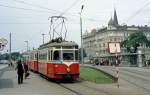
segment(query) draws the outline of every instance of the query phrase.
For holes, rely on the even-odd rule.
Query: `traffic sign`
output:
[[[8,42],[5,38],[1,38],[0,41],[0,51],[2,51],[7,44]]]

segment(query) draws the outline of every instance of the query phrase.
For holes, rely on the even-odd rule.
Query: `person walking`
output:
[[[25,79],[29,76],[28,67],[29,66],[25,63],[24,63],[25,75]]]
[[[24,66],[21,61],[20,59],[17,63],[17,68],[16,66],[18,77],[18,84],[22,84],[23,82],[23,78],[24,70]]]

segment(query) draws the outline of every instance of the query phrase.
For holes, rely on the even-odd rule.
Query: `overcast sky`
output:
[[[49,38],[49,26],[50,24],[48,19],[49,17],[59,15],[64,12],[66,14],[62,15],[67,18],[66,24],[68,32],[67,34],[67,38],[68,40],[72,40],[76,42],[80,45],[80,29],[79,18],[79,14],[81,7],[82,4],[84,4],[84,7],[82,15],[83,21],[83,33],[86,30],[90,31],[91,29],[96,28],[100,28],[103,26],[107,26],[107,24],[110,18],[113,14],[114,8],[116,9],[118,17],[119,24],[123,24],[125,23],[128,25],[148,25],[150,21],[150,0],[0,0],[0,38],[5,38],[9,40],[9,34],[11,31],[12,35],[12,51],[25,51],[26,49],[26,45],[25,41],[28,40],[30,49],[35,48],[42,44],[42,33],[46,34],[45,37],[45,42],[48,42]],[[8,51],[8,44],[7,46],[4,51]],[[22,1],[24,2],[19,2]]]

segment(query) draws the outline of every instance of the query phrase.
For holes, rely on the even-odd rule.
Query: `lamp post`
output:
[[[81,6],[80,19],[80,26],[81,38],[81,64],[83,64],[83,43],[82,30],[82,13],[84,6],[84,5]]]
[[[26,42],[26,47],[28,52],[28,41],[24,41]]]
[[[44,34],[45,36],[44,32],[42,35],[43,39],[43,45],[44,43]]]
[[[11,34],[10,32],[9,38],[10,42],[9,43],[9,59],[10,65],[12,65],[11,60]]]

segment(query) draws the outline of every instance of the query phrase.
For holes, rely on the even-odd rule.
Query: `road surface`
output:
[[[32,73],[31,74],[28,79],[24,80],[24,82],[22,85],[18,85],[17,83],[17,79],[16,70],[15,72],[14,68],[8,67],[7,68],[1,69],[0,72],[0,95],[149,95],[149,91],[146,90],[129,82],[125,80],[120,80],[120,86],[121,87],[117,88],[116,83],[110,84],[97,84],[86,81],[76,81],[72,83],[73,82],[62,82],[58,83],[51,81],[49,81],[42,77],[38,74]],[[126,72],[126,68],[122,70],[122,72]],[[147,70],[144,71],[147,72]],[[141,74],[146,74],[144,73],[143,73]],[[107,70],[107,67],[106,68]]]
[[[142,91],[139,93],[144,92],[150,93],[150,68],[146,68],[142,67],[144,68],[134,67],[119,67],[119,83],[121,87],[122,85],[122,81],[124,81],[133,86],[134,86],[140,90],[137,92]],[[116,76],[116,68],[111,66],[98,66],[86,65],[88,66],[99,69],[110,74],[114,76]],[[143,95],[145,95],[144,93]]]

